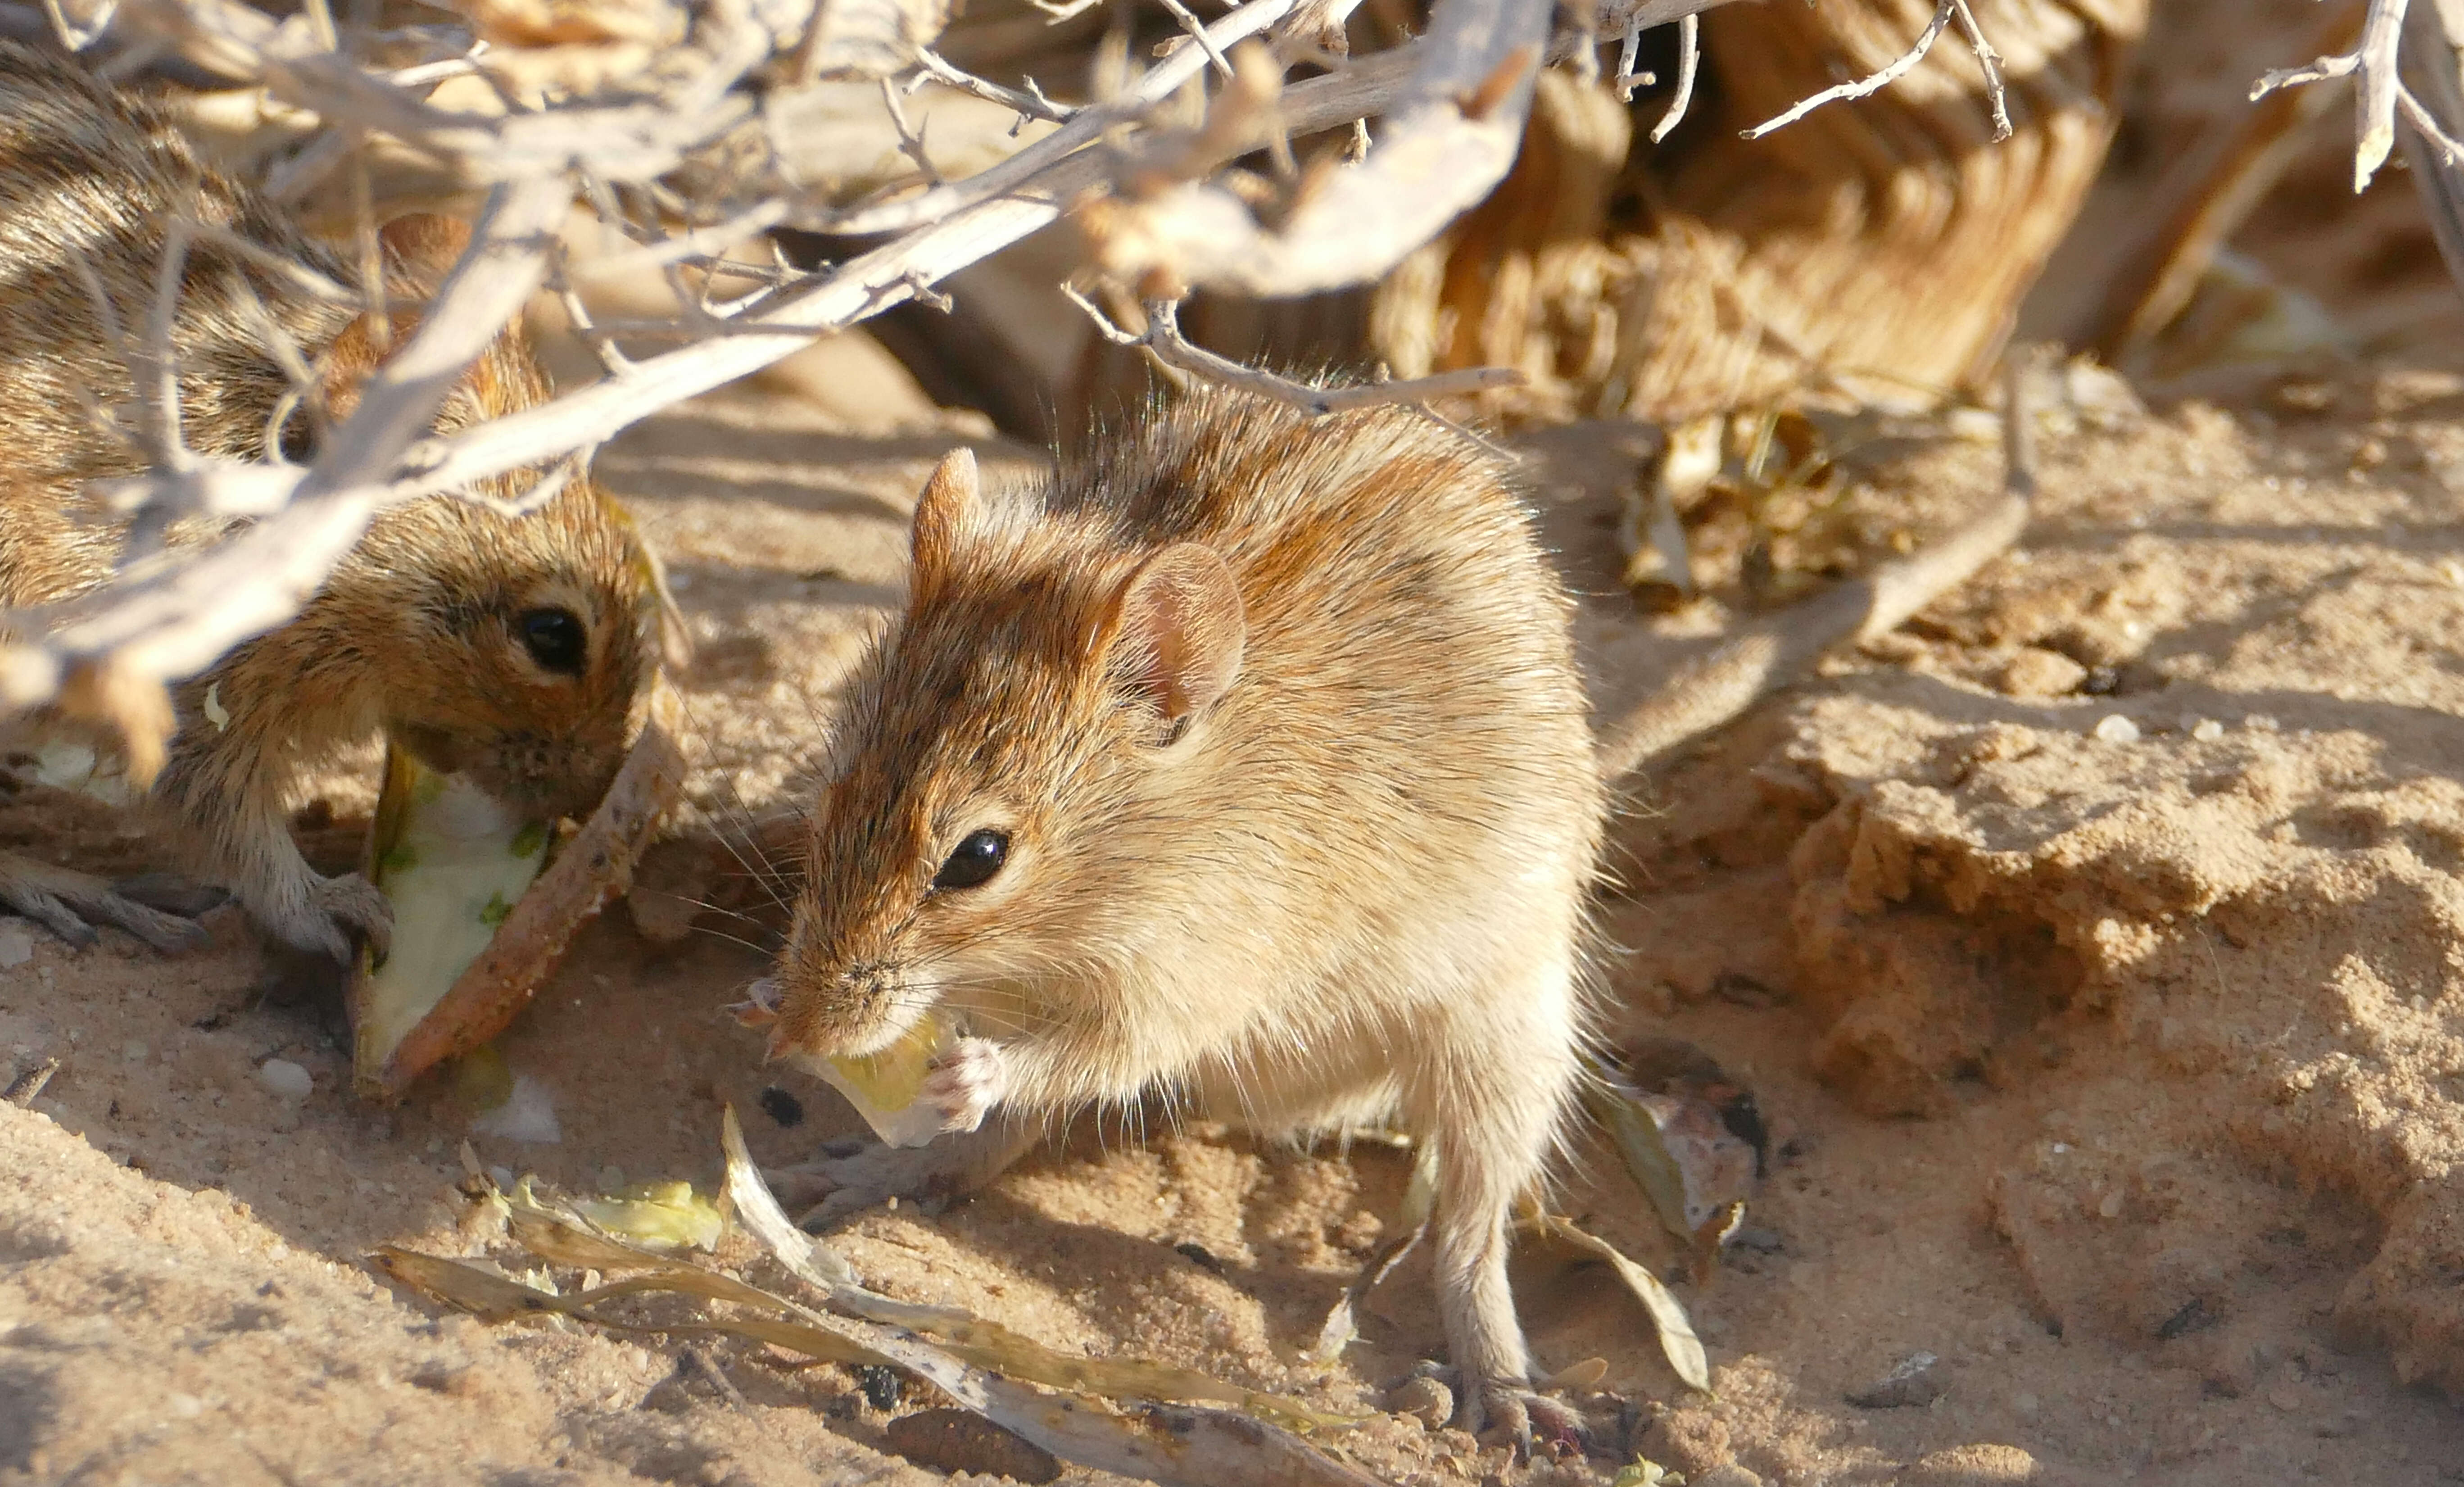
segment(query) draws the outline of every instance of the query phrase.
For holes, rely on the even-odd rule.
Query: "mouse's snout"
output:
[[[581,729],[561,735],[541,730],[506,728],[469,742],[459,750],[469,773],[495,795],[544,815],[584,819],[597,805],[625,761],[622,735],[592,736],[601,730]]]
[[[903,1027],[897,1011],[910,1001],[926,1002],[930,997],[911,994],[899,965],[885,957],[833,954],[809,921],[801,916],[769,980],[768,1004],[776,1012],[769,1031],[768,1054],[772,1058],[799,1054],[824,1057],[866,1053],[892,1039]]]

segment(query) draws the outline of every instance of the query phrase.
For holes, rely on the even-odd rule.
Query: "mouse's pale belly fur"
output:
[[[1507,1229],[1514,1201],[1538,1176],[1578,1076],[1579,953],[1604,805],[1568,630],[1569,603],[1502,468],[1475,445],[1398,409],[1309,421],[1272,404],[1210,392],[1121,433],[1047,487],[921,511],[915,594],[904,628],[870,657],[854,683],[811,849],[812,879],[781,966],[776,1050],[825,1054],[877,1047],[936,1003],[974,1034],[935,1089],[967,1119],[992,1107],[1013,1118],[904,1159],[875,1153],[826,1174],[848,1185],[839,1208],[895,1187],[973,1186],[1014,1157],[1034,1126],[1084,1108],[1154,1096],[1267,1133],[1311,1128],[1389,1107],[1439,1158],[1434,1240],[1446,1331],[1473,1409],[1517,1408],[1529,1363],[1506,1279]],[[1147,610],[1130,604],[1144,563],[1182,543],[1209,549],[1237,587],[1237,675],[1172,733],[1124,697],[1175,697],[1181,667],[1205,683],[1214,631],[1170,618],[1204,609],[1205,559]],[[962,892],[926,889],[952,839],[987,822],[1012,844],[1000,876]]]

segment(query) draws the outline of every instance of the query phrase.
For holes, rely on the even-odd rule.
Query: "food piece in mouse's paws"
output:
[[[385,1084],[384,1072],[406,1038],[443,1000],[466,967],[476,959],[545,866],[549,831],[545,823],[525,821],[463,779],[431,771],[402,751],[390,750],[371,841],[369,879],[391,905],[396,931],[390,952],[371,948],[349,994],[356,1072],[364,1093]]]
[[[795,1056],[792,1060],[838,1089],[882,1140],[892,1147],[919,1147],[946,1129],[972,1129],[972,1125],[950,1126],[944,1109],[923,1098],[935,1060],[952,1045],[949,1021],[936,1011],[929,1011],[890,1046],[866,1055]],[[753,1001],[758,1006],[762,996],[757,989]]]
[[[479,1048],[502,1031],[557,965],[576,930],[628,883],[630,871],[682,784],[682,758],[657,707],[626,763],[590,817],[560,852],[551,853],[549,824],[527,821],[461,778],[436,774],[401,751],[390,751],[371,845],[369,877],[392,904],[395,948],[381,959],[370,951],[349,992],[357,1090],[369,1098],[396,1098],[421,1074],[445,1059]]]

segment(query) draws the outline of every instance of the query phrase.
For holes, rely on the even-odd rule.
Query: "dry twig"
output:
[[[2009,138],[2012,132],[2004,83],[1999,69],[1999,55],[1988,42],[1967,0],[1939,0],[1934,13],[1914,44],[1898,57],[1867,77],[1829,88],[1805,99],[1771,119],[1741,132],[1746,140],[1759,139],[1800,119],[1827,103],[1868,97],[1907,74],[1928,54],[1943,31],[1956,19],[1969,43],[1984,76],[1997,141]]]
[[[2270,71],[2253,87],[2250,97],[2255,102],[2280,88],[2304,85],[2349,77],[2358,77],[2354,189],[2364,191],[2393,147],[2399,108],[2417,125],[2430,118],[2406,87],[2399,74],[2399,55],[2409,0],[2368,0],[2360,42],[2353,52],[2322,57],[2305,66]],[[2442,139],[2432,122],[2426,132]]]
[[[1135,334],[1121,327],[1074,286],[1064,285],[1064,292],[1088,315],[1102,338],[1118,346],[1142,348],[1167,367],[1292,406],[1315,416],[1376,406],[1423,404],[1433,400],[1524,385],[1527,379],[1520,371],[1503,367],[1467,368],[1407,381],[1391,381],[1330,388],[1306,385],[1223,357],[1188,342],[1177,324],[1178,300],[1155,299],[1143,304],[1148,328]]]

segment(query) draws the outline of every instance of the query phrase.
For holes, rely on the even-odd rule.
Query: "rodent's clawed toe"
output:
[[[353,955],[352,940],[365,943],[379,958],[390,952],[392,914],[390,905],[380,891],[363,877],[356,873],[316,879],[311,892],[311,909],[319,921],[315,927],[322,933],[314,943],[285,933],[283,937],[303,948],[320,949],[346,963]]]
[[[82,949],[98,943],[97,922],[124,929],[163,953],[177,953],[202,946],[209,937],[203,927],[187,919],[151,907],[89,875],[7,854],[0,854],[0,907],[33,919],[66,943]]]
[[[392,909],[380,891],[359,873],[324,877],[307,873],[303,865],[301,873],[308,879],[305,891],[275,895],[250,892],[244,883],[239,896],[271,935],[292,948],[345,965],[355,963],[358,945],[363,943],[381,957],[391,949]]]
[[[953,1134],[977,1130],[1002,1099],[1008,1082],[1008,1067],[1001,1047],[990,1040],[971,1037],[961,1038],[933,1065],[918,1096],[943,1116],[942,1130]]]
[[[1520,1381],[1490,1380],[1476,1390],[1466,1391],[1459,1408],[1459,1424],[1487,1444],[1511,1444],[1518,1459],[1557,1458],[1583,1454],[1588,1434],[1580,1413],[1562,1403],[1536,1392]]]

